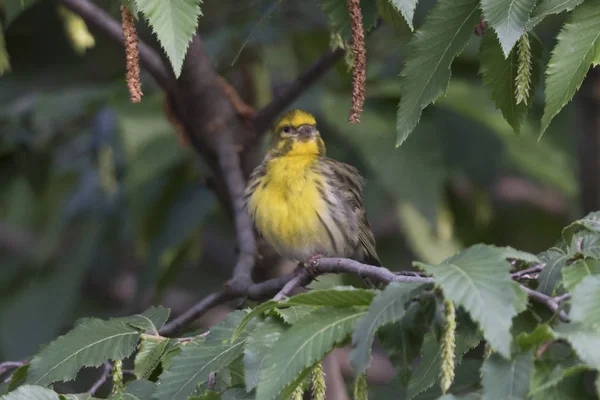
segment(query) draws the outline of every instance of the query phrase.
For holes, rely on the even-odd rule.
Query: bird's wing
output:
[[[343,193],[343,197],[347,203],[349,209],[354,215],[357,226],[359,243],[362,251],[362,259],[356,261],[358,261],[377,266],[381,266],[376,250],[375,239],[368,221],[364,204],[363,193],[363,186],[365,181],[358,170],[353,166],[331,159],[327,158],[327,162],[336,178],[331,180],[333,185],[337,186],[336,189]]]

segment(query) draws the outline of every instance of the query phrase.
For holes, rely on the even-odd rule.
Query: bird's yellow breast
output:
[[[312,165],[318,160],[314,154],[302,154],[275,158],[269,161],[266,167],[266,173],[249,201],[249,208],[254,217],[256,226],[270,243],[282,254],[286,254],[298,259],[303,257],[300,253],[310,253],[317,250],[318,242],[328,240],[327,233],[319,219],[319,213],[323,214],[327,212],[324,200],[319,193],[318,184],[322,184],[322,178],[313,170]]]

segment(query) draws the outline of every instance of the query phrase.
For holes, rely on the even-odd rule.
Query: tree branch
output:
[[[234,292],[227,289],[212,294],[203,299],[189,310],[167,324],[159,331],[161,335],[172,336],[181,328],[202,315],[215,306],[229,300],[244,297],[254,300],[261,300],[275,295],[274,300],[281,300],[290,294],[294,288],[306,286],[319,276],[330,273],[349,273],[383,282],[404,282],[433,283],[435,279],[408,272],[393,272],[385,268],[360,263],[353,260],[341,258],[321,258],[311,271],[305,268],[292,273],[249,286],[242,292]],[[551,297],[522,285],[520,285],[530,298],[543,304],[553,312],[557,312],[562,301],[568,300],[570,296]],[[563,310],[558,315],[562,321],[568,322],[569,318]],[[516,280],[524,276],[516,273],[511,276]],[[541,266],[534,266],[536,270]]]
[[[94,396],[96,393],[104,384],[108,379],[108,377],[112,370],[112,364],[108,361],[107,361],[103,363],[101,375],[99,377],[94,383],[88,392],[90,395]]]

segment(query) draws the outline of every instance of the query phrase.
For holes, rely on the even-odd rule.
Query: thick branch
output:
[[[64,6],[80,16],[87,24],[96,28],[102,31],[113,40],[123,46],[125,45],[121,24],[100,8],[88,0],[60,0]],[[161,87],[166,90],[170,89],[172,85],[172,75],[165,65],[158,53],[153,50],[150,46],[141,41],[139,41],[139,49],[140,63],[154,78]]]

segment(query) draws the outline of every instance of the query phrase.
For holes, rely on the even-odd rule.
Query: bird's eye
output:
[[[286,126],[283,128],[283,132],[286,133],[290,133],[291,131],[291,130],[290,126]]]

